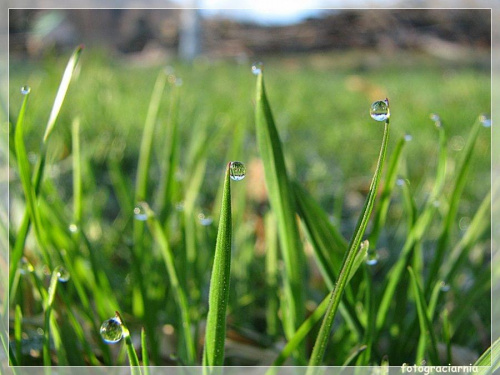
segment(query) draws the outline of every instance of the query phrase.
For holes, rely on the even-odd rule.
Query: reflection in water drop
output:
[[[199,221],[201,225],[206,226],[208,226],[212,224],[213,220],[210,216],[206,216],[202,213],[201,212],[198,216]]]
[[[102,324],[100,328],[100,332],[101,336],[106,343],[114,343],[118,342],[122,339],[123,335],[123,331],[121,322],[116,316],[107,320]]]
[[[433,113],[430,115],[430,119],[433,121],[434,121],[436,127],[438,127],[438,128],[442,126],[441,119],[439,115],[435,113]]]
[[[450,285],[446,283],[443,280],[441,283],[440,290],[443,292],[448,292],[450,289]]]
[[[31,89],[31,87],[26,85],[21,87],[21,93],[24,95],[26,95],[30,93]]]
[[[232,180],[237,181],[244,179],[246,173],[246,169],[244,164],[241,162],[235,161],[230,163],[230,176]]]
[[[481,122],[482,126],[487,128],[491,127],[491,118],[489,118],[486,114],[482,114],[479,118],[480,122]]]
[[[254,62],[251,69],[253,74],[256,75],[261,74],[263,70],[264,66],[262,62]]]
[[[390,115],[389,102],[387,98],[384,100],[373,102],[370,108],[370,116],[375,120],[380,122],[385,121],[387,121],[390,117]]]
[[[59,281],[62,282],[67,282],[70,278],[70,273],[62,266],[58,266],[55,270],[56,273]]]
[[[134,216],[136,220],[142,221],[146,221],[148,217],[146,208],[144,202],[140,202],[135,206],[134,211]]]

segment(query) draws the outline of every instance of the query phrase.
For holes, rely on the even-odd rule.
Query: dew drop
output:
[[[234,161],[235,162],[230,162],[230,176],[232,180],[237,181],[244,179],[246,173],[246,169],[244,164],[242,162]]]
[[[471,221],[471,220],[469,217],[465,216],[459,220],[459,227],[461,231],[466,231],[470,225]]]
[[[254,75],[258,75],[261,74],[264,68],[264,66],[262,62],[254,62],[251,69]]]
[[[430,119],[433,121],[434,121],[436,127],[440,128],[442,126],[441,119],[439,115],[435,113],[433,113],[430,115]]]
[[[78,231],[78,227],[75,223],[71,223],[68,228],[71,233],[77,233]]]
[[[390,117],[390,115],[389,102],[387,98],[385,100],[377,101],[376,101],[371,105],[370,110],[370,116],[375,120],[380,122],[385,121],[387,121]]]
[[[21,87],[21,93],[24,95],[26,95],[30,93],[31,89],[31,87],[26,85]]]
[[[450,285],[446,283],[443,281],[442,281],[440,286],[440,290],[443,292],[448,292],[450,289]]]
[[[106,343],[114,343],[118,342],[122,339],[123,335],[123,331],[121,322],[116,316],[107,320],[101,325],[100,330],[100,334],[103,339]]]
[[[406,142],[408,142],[412,141],[413,137],[412,135],[407,133],[408,134],[405,134],[404,138]]]
[[[33,267],[26,257],[22,257],[20,261],[19,262],[19,267],[18,265],[19,270],[22,275],[26,275],[34,271],[34,269]]]
[[[56,273],[59,281],[62,282],[67,282],[70,278],[70,273],[62,266],[58,266],[55,270]]]
[[[396,182],[397,185],[399,186],[403,186],[405,184],[405,180],[402,178],[398,178]]]
[[[146,221],[148,217],[146,208],[144,202],[140,202],[135,206],[134,211],[134,216],[136,220],[142,221]]]
[[[205,216],[205,214],[201,213],[198,215],[198,219],[201,225],[206,226],[208,226],[212,224],[213,220],[210,216]]]
[[[376,265],[378,262],[378,258],[379,258],[378,254],[375,250],[371,249],[373,250],[368,250],[366,257],[366,261],[365,261],[367,265],[372,266]]]
[[[490,128],[491,126],[491,120],[487,115],[483,114],[479,117],[479,120],[481,123],[483,127]]]

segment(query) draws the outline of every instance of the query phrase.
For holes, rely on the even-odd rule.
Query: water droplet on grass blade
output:
[[[448,292],[450,289],[451,288],[449,284],[448,284],[443,281],[442,281],[440,286],[440,290],[443,292]]]
[[[246,169],[245,165],[241,162],[237,161],[233,161],[235,162],[230,162],[230,176],[232,180],[237,181],[244,179],[246,173]]]
[[[101,336],[106,343],[114,343],[118,342],[122,339],[123,335],[123,331],[121,322],[116,316],[107,320],[102,324],[100,328],[100,332]]]
[[[26,275],[34,271],[34,269],[33,267],[26,257],[22,257],[20,261],[18,266],[19,270],[22,275]]]
[[[408,134],[405,134],[404,138],[406,142],[408,142],[412,141],[413,137],[412,135],[407,133]]]
[[[262,73],[264,66],[262,62],[254,62],[251,69],[254,75],[258,75]]]
[[[78,231],[78,226],[76,224],[72,223],[69,226],[69,231],[72,233],[77,233]]]
[[[376,101],[371,105],[370,110],[370,116],[375,120],[380,122],[385,121],[387,121],[390,117],[390,115],[389,102],[387,98],[384,100]]]
[[[376,265],[378,263],[378,259],[379,257],[376,251],[372,249],[371,249],[369,250],[368,250],[366,258],[366,264],[370,266]]]
[[[434,121],[436,127],[438,127],[438,128],[442,126],[441,119],[439,115],[434,113],[433,112],[430,116],[430,118],[433,122]]]
[[[204,215],[206,214],[200,213],[198,216],[199,221],[201,225],[206,226],[208,226],[212,224],[213,220],[211,217],[207,216]]]
[[[58,266],[55,270],[56,273],[59,281],[62,282],[67,282],[70,278],[70,273],[62,266]]]
[[[483,114],[479,117],[480,123],[481,121],[482,126],[487,128],[491,127],[491,120],[487,115]]]
[[[31,87],[26,85],[21,87],[21,93],[24,95],[26,95],[30,93],[31,89]]]
[[[136,220],[142,221],[146,221],[148,217],[146,208],[144,202],[141,202],[137,204],[134,209],[134,216]]]

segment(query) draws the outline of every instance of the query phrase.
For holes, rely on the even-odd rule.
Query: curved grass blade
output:
[[[439,365],[439,358],[437,348],[437,341],[428,311],[428,309],[422,289],[412,268],[408,267],[411,282],[417,308],[417,311],[420,325],[421,335],[425,337],[425,341],[429,343],[428,347],[429,361],[431,365]]]
[[[144,371],[144,375],[148,375],[150,374],[149,367],[149,357],[147,347],[147,340],[146,333],[144,327],[141,330],[141,345],[142,359],[142,363]]]
[[[191,325],[187,299],[186,294],[179,281],[174,261],[174,257],[166,236],[160,223],[155,217],[153,212],[146,203],[143,202],[141,206],[147,214],[147,223],[151,232],[161,251],[167,269],[168,275],[172,289],[173,289],[179,311],[181,326],[181,330],[183,337],[183,341],[185,345],[185,358],[182,358],[185,363],[188,364],[195,364],[196,354],[195,344],[191,332]]]
[[[500,338],[498,338],[480,357],[474,364],[474,366],[482,367],[478,373],[482,375],[485,374],[493,374],[496,370],[500,368]]]
[[[226,170],[224,181],[223,193],[217,238],[209,292],[209,305],[205,336],[205,343],[203,355],[203,365],[211,368],[214,366],[222,366],[224,363],[224,351],[226,327],[226,312],[229,296],[230,269],[231,263],[231,237],[232,233],[231,222],[231,200],[230,177],[230,162]]]
[[[74,204],[73,211],[74,216],[73,217],[74,224],[79,228],[81,227],[82,215],[82,185],[81,164],[80,141],[80,122],[78,118],[73,121],[72,126],[72,155],[73,167],[73,200]]]
[[[83,49],[83,45],[79,45],[75,50],[70,58],[66,67],[51,111],[43,139],[44,144],[45,143],[53,130],[58,116],[64,100],[75,69],[79,60],[81,53]]]
[[[54,127],[65,96],[75,68],[78,62],[81,53],[83,49],[83,44],[75,49],[70,58],[67,65],[50,114],[42,144],[42,149],[40,153],[40,157],[33,174],[33,184],[35,195],[37,195],[40,189],[41,181],[43,177],[45,167],[46,153],[45,144]],[[29,214],[27,211],[23,218],[17,234],[13,252],[10,259],[9,286],[9,290],[11,290],[18,263],[22,257],[25,243],[31,223]]]
[[[351,269],[352,268],[372,211],[377,193],[386,153],[389,135],[389,119],[387,119],[384,126],[384,134],[377,164],[368,195],[347,252],[336,284],[330,295],[330,299],[326,313],[315,343],[311,357],[309,362],[309,366],[320,366],[330,337],[331,327],[343,293],[348,281]],[[314,372],[313,367],[309,367],[308,373]]]
[[[453,185],[452,191],[449,202],[449,207],[444,222],[444,224],[429,271],[429,277],[426,283],[425,288],[426,296],[430,291],[431,285],[435,282],[435,278],[438,277],[440,267],[448,245],[451,231],[457,215],[458,207],[467,178],[468,170],[470,169],[471,161],[471,157],[479,132],[482,127],[481,117],[479,117],[473,127],[466,143],[462,157],[461,163],[458,169],[458,173]]]
[[[283,311],[282,321],[286,338],[290,340],[296,330],[298,323],[304,319],[305,313],[304,283],[303,272],[304,257],[298,229],[292,192],[286,169],[282,147],[265,90],[262,70],[257,77],[256,92],[256,111],[255,116],[258,147],[264,166],[265,180],[272,209],[275,213],[278,225],[278,231],[281,251],[285,266],[284,291],[284,298],[286,305]],[[299,350],[295,356],[300,364],[303,356]]]
[[[116,317],[121,324],[122,332],[125,343],[126,348],[132,375],[141,375],[140,365],[138,357],[132,342],[131,336],[129,331],[119,312],[116,310],[115,315]]]

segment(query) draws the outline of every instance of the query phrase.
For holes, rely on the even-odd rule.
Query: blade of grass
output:
[[[453,360],[452,355],[452,348],[451,339],[450,326],[448,310],[444,309],[442,316],[443,326],[443,339],[446,345],[446,360],[445,364],[451,364]]]
[[[125,343],[126,348],[132,375],[141,375],[141,372],[139,360],[137,354],[133,345],[129,329],[123,320],[119,312],[116,310],[115,315],[121,324],[122,332]]]
[[[82,217],[82,186],[81,165],[80,142],[80,121],[77,117],[72,124],[72,146],[73,178],[73,223],[79,228],[81,227]]]
[[[471,157],[479,132],[482,127],[481,118],[478,118],[470,133],[462,154],[462,158],[453,186],[451,195],[449,199],[449,207],[444,222],[442,230],[429,271],[429,275],[425,287],[426,296],[430,293],[430,289],[439,274],[439,269],[443,261],[444,256],[447,249],[452,228],[455,221],[461,196],[465,185],[467,181],[467,175],[470,168],[472,158]]]
[[[285,335],[289,340],[293,336],[299,323],[304,319],[305,314],[304,281],[303,272],[304,256],[296,219],[294,203],[290,184],[287,173],[282,147],[265,90],[263,74],[262,72],[257,76],[256,93],[256,107],[255,118],[258,148],[264,165],[265,180],[271,206],[277,218],[280,247],[285,266],[284,295],[287,306],[282,310],[283,314],[282,319]],[[303,355],[300,349],[295,356],[299,364]]]
[[[474,364],[474,366],[484,366],[484,369],[480,369],[479,374],[493,374],[496,370],[500,368],[500,338],[498,338],[479,358]]]
[[[22,365],[22,342],[21,344],[22,337],[22,312],[21,307],[20,305],[16,305],[15,312],[14,334],[15,342],[15,351],[16,365]]]
[[[277,294],[278,286],[278,249],[277,226],[275,218],[271,210],[266,214],[265,219],[266,250],[265,257],[266,262],[265,264],[266,280],[267,294],[266,317],[266,332],[271,337],[275,337],[278,333],[278,307],[279,303]]]
[[[317,366],[321,365],[323,358],[330,336],[333,321],[341,299],[342,294],[347,284],[351,269],[352,268],[372,211],[377,193],[388,144],[389,132],[389,119],[387,119],[384,126],[384,133],[378,161],[367,198],[353,235],[343,262],[341,270],[336,284],[330,295],[330,299],[326,313],[315,343],[313,349],[309,362],[309,366]],[[309,367],[308,374],[314,371],[313,367]]]
[[[83,46],[79,45],[73,52],[69,60],[55,99],[47,125],[39,159],[34,172],[33,183],[35,194],[38,195],[45,168],[46,152],[46,142],[54,127],[66,93],[71,77],[78,62]],[[11,290],[14,276],[19,262],[23,255],[24,247],[30,226],[30,217],[27,211],[23,218],[17,234],[14,249],[11,255],[10,261],[9,278],[9,290]]]
[[[144,375],[148,375],[150,374],[149,367],[149,357],[147,347],[147,340],[146,333],[144,327],[142,327],[141,332],[141,341],[142,359],[142,363],[144,371]]]
[[[437,349],[437,342],[432,324],[431,319],[428,313],[428,309],[422,289],[412,268],[408,267],[411,282],[417,308],[417,311],[420,324],[420,333],[424,338],[425,342],[428,343],[425,348],[428,348],[429,360],[430,365],[439,365],[439,357]]]
[[[191,324],[186,293],[179,281],[174,261],[174,257],[167,238],[161,224],[155,217],[154,213],[146,203],[142,202],[142,206],[146,213],[148,226],[155,240],[159,247],[164,260],[171,286],[174,292],[174,296],[177,302],[177,306],[179,310],[180,322],[180,332],[182,332],[182,339],[184,343],[184,349],[185,353],[181,358],[187,365],[191,365],[195,363],[196,357],[196,351],[194,342],[191,331]]]
[[[212,273],[210,282],[209,297],[209,304],[205,336],[205,342],[203,356],[203,365],[207,366],[211,369],[215,366],[222,366],[224,363],[224,352],[226,325],[226,312],[229,296],[230,269],[231,263],[231,234],[232,236],[230,170],[231,162],[227,166],[225,175],[220,217]]]

